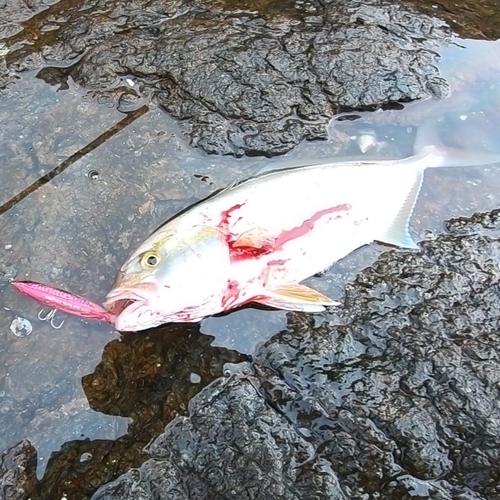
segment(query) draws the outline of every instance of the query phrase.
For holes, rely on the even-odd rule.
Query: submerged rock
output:
[[[152,459],[97,491],[92,500],[173,498],[197,500],[210,498],[301,499],[375,499],[400,500],[415,497],[456,500],[491,500],[500,497],[500,405],[498,395],[500,376],[500,358],[498,351],[500,324],[500,219],[492,213],[449,222],[449,233],[423,243],[421,252],[390,250],[349,285],[343,318],[338,322],[324,315],[290,314],[288,329],[265,344],[256,354],[252,364],[237,365],[225,371],[227,377],[213,381],[190,401],[189,415],[174,418],[162,433],[146,450]]]
[[[29,497],[5,497],[6,500],[43,500],[50,499],[85,500],[90,498],[97,488],[147,460],[148,456],[142,449],[177,415],[186,413],[190,399],[205,386],[221,375],[225,362],[239,361],[242,357],[234,352],[209,346],[211,338],[205,335],[200,339],[195,327],[182,328],[176,324],[153,334],[131,335],[109,342],[104,349],[101,361],[92,373],[83,376],[82,383],[86,398],[82,398],[81,405],[85,410],[75,411],[73,401],[58,410],[37,412],[37,418],[28,424],[39,440],[53,441],[46,466]],[[115,439],[102,438],[101,428],[119,424],[107,415],[120,415],[129,419],[124,431]],[[3,483],[0,469],[0,485],[11,484],[13,489],[20,490],[26,482],[19,464],[18,470],[10,467]],[[190,379],[195,369],[200,379],[196,385]],[[12,412],[3,412],[3,421],[13,419]],[[34,457],[32,473],[34,476],[37,464]],[[89,406],[98,413],[92,418]],[[57,425],[58,433],[51,433],[51,428]],[[38,446],[38,458],[42,448]]]
[[[420,0],[401,0],[406,4],[416,8],[430,15],[437,15],[448,23],[453,30],[459,34],[462,38],[475,39],[495,40],[499,38],[500,34],[500,6],[496,0],[464,0],[458,3],[453,0],[440,0],[439,3],[429,2],[423,2]]]

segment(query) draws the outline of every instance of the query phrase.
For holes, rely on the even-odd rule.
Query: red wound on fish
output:
[[[254,259],[259,257],[263,255],[271,253],[273,250],[273,246],[269,245],[259,248],[247,246],[234,246],[232,241],[228,241],[230,252],[230,257],[232,262],[249,259],[253,258]]]
[[[233,280],[229,280],[227,290],[222,298],[221,305],[225,311],[226,310],[232,307],[238,299],[240,294],[240,287],[238,282]]]
[[[317,212],[311,217],[303,222],[301,225],[289,230],[284,230],[277,236],[269,241],[269,237],[264,241],[256,241],[255,246],[247,245],[241,245],[241,236],[235,240],[229,229],[229,219],[232,213],[243,206],[241,205],[236,205],[221,213],[221,228],[225,234],[227,243],[229,247],[231,261],[234,262],[251,259],[256,259],[264,255],[269,254],[280,248],[289,241],[304,236],[311,231],[318,220],[327,215],[339,212],[346,212],[352,208],[350,204],[342,204],[324,209]],[[275,265],[284,265],[278,264],[277,260]],[[247,239],[251,241],[252,237]],[[337,216],[342,218],[342,215]]]
[[[220,228],[226,236],[226,240],[230,250],[230,257],[232,261],[246,260],[252,258],[257,258],[265,254],[272,252],[273,248],[271,245],[267,244],[260,247],[256,247],[247,245],[238,245],[237,243],[238,239],[234,240],[229,228],[229,220],[233,213],[234,212],[243,207],[243,204],[237,204],[226,210],[221,212],[221,217]]]

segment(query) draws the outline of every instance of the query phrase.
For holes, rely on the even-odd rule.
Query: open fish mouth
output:
[[[107,311],[116,317],[123,314],[123,313],[130,314],[134,312],[139,308],[148,305],[149,300],[137,294],[136,292],[128,290],[122,290],[124,291],[109,292],[103,304]]]
[[[129,313],[136,309],[140,305],[144,304],[134,299],[117,299],[119,300],[109,302],[105,304],[107,309],[112,315],[117,316],[121,315],[124,311],[128,310]]]

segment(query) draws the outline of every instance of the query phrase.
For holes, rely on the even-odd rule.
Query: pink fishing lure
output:
[[[47,306],[81,317],[109,322],[112,323],[115,316],[99,305],[70,292],[37,282],[16,280],[11,283],[18,291],[42,303]]]

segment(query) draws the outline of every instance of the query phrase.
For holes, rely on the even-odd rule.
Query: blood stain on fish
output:
[[[232,213],[237,210],[243,207],[243,204],[237,204],[227,210],[221,212],[221,220],[220,225],[221,229],[223,229],[228,230],[229,222],[229,217],[230,219]]]
[[[224,233],[230,250],[230,257],[232,262],[250,259],[254,259],[271,252],[273,249],[271,245],[265,245],[259,248],[250,246],[235,246],[235,242],[229,228],[229,220],[234,212],[243,207],[244,204],[237,204],[226,210],[221,212],[221,221],[219,227]]]
[[[286,262],[286,260],[282,259],[278,259],[276,260],[272,260],[267,262],[267,265],[270,266],[283,266]]]
[[[250,246],[234,246],[234,241],[227,241],[230,249],[230,256],[231,262],[236,262],[238,261],[257,258],[263,255],[271,253],[273,250],[273,246],[269,244],[258,248]]]
[[[235,246],[228,227],[230,214],[241,207],[243,205],[236,205],[221,214],[222,218],[221,225],[226,231],[226,240],[229,246],[231,263],[251,259],[255,259],[267,254],[271,253],[275,250],[280,248],[286,243],[291,240],[304,236],[313,229],[316,222],[326,215],[338,212],[345,212],[351,209],[351,204],[341,204],[318,211],[311,217],[303,222],[301,225],[289,230],[282,231],[275,239],[273,243],[265,244],[259,247],[247,246]]]
[[[233,280],[229,280],[226,292],[222,298],[221,304],[224,309],[231,305],[235,303],[239,297],[240,293],[240,287],[238,282]]]
[[[275,243],[276,247],[280,247],[284,244],[291,240],[304,236],[313,229],[315,223],[325,215],[340,212],[351,210],[351,204],[342,204],[316,212],[311,218],[304,221],[301,225],[290,230],[285,230],[276,238]]]

